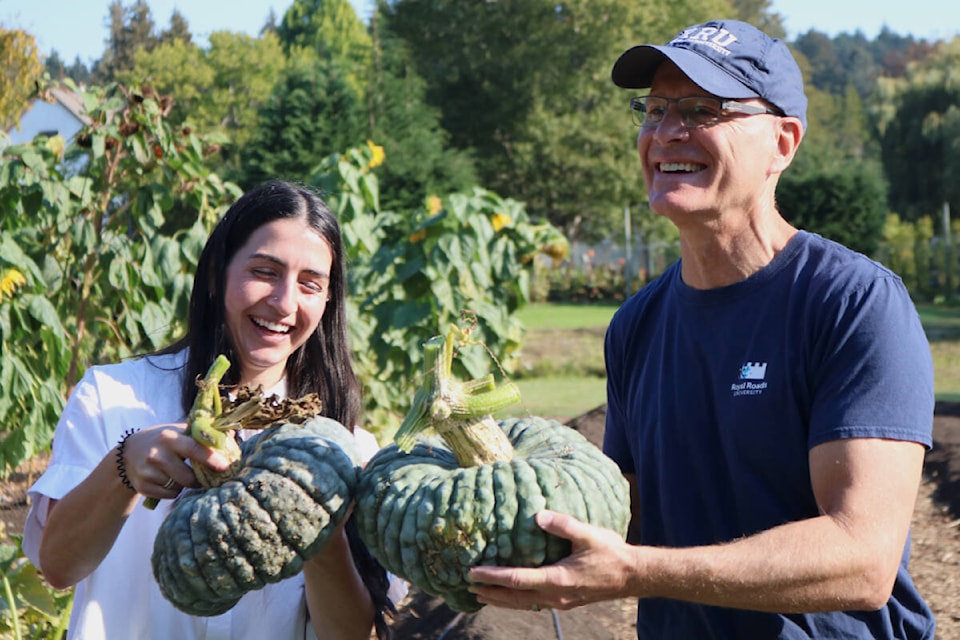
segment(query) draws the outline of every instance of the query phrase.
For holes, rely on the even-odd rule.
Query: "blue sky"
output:
[[[860,30],[870,39],[885,25],[899,34],[931,39],[948,39],[960,34],[960,2],[953,0],[873,0],[864,11],[864,3],[851,0],[772,0],[772,8],[784,17],[789,39],[812,28],[832,35]],[[87,63],[99,58],[105,46],[109,0],[0,0],[0,25],[9,28],[22,28],[36,37],[41,52],[46,55],[54,48],[68,64],[77,56]],[[221,30],[256,34],[272,9],[281,16],[292,0],[148,0],[154,20],[161,26],[166,26],[175,7],[185,16],[197,42],[202,43],[210,31]],[[374,0],[351,0],[363,20],[369,16]],[[132,4],[132,0],[122,0],[125,5]]]

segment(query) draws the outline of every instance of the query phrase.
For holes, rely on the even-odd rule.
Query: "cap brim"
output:
[[[693,82],[712,95],[729,98],[760,97],[757,93],[730,75],[711,61],[692,51],[679,47],[648,45],[638,45],[624,52],[614,65],[610,76],[616,85],[623,88],[645,89],[651,87],[655,73],[665,59],[669,59]]]

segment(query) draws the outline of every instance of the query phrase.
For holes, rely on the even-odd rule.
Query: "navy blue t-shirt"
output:
[[[608,401],[604,451],[638,481],[642,544],[681,547],[726,542],[786,523],[819,515],[809,477],[808,452],[816,445],[839,438],[876,437],[932,444],[933,370],[929,347],[914,306],[899,277],[880,265],[818,235],[800,231],[765,269],[740,282],[719,289],[697,290],[682,283],[679,262],[627,301],[612,319],[606,338]],[[935,621],[907,573],[909,539],[891,600],[881,611],[781,615],[714,607],[663,599],[641,599],[638,608],[638,638],[932,638]]]

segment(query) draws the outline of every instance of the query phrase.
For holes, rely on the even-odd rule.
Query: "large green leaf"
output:
[[[64,339],[64,332],[59,313],[49,299],[46,296],[29,294],[24,296],[31,316],[43,326],[51,330],[56,337],[60,339]]]

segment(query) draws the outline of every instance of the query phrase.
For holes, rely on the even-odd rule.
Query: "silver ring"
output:
[[[176,484],[175,480],[171,477],[169,477],[165,484],[163,486],[164,489],[172,489],[175,485]]]
[[[539,605],[538,604],[535,604],[531,605],[531,610],[535,612],[539,612],[541,610]]]

